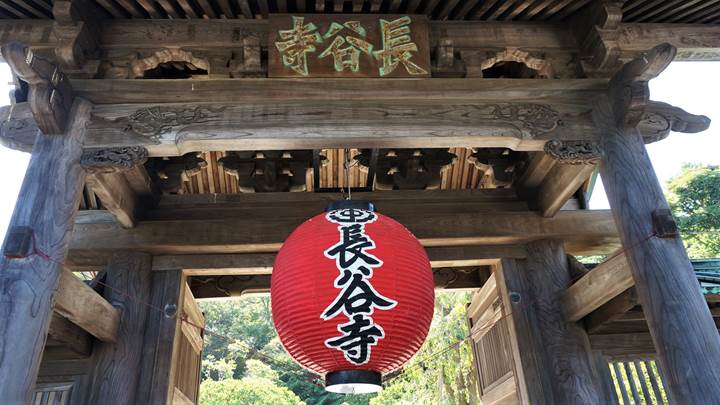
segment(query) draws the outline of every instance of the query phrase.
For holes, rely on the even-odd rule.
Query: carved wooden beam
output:
[[[39,130],[33,117],[33,114],[27,102],[19,103],[0,107],[0,144],[11,149],[26,152],[30,152],[32,149]]]
[[[596,126],[603,132],[612,131],[616,128],[627,129],[636,129],[643,137],[646,144],[663,139],[672,131],[691,133],[699,132],[708,128],[711,120],[705,116],[690,114],[679,108],[664,103],[651,101],[648,82],[659,75],[674,60],[677,50],[674,46],[666,43],[657,46],[649,51],[644,56],[637,58],[623,66],[613,77],[609,83],[609,91],[607,97],[596,103],[594,121]],[[614,121],[607,120],[609,116],[614,117]]]
[[[94,110],[87,147],[111,147],[129,145],[144,145],[152,156],[173,156],[198,150],[295,150],[329,148],[446,148],[461,145],[508,148],[518,150],[541,150],[549,139],[569,140],[581,137],[592,139],[599,137],[590,120],[591,96],[602,94],[607,84],[601,80],[528,80],[436,79],[412,82],[399,80],[315,80],[291,81],[276,79],[234,79],[202,81],[73,80],[79,95],[101,103]],[[189,104],[172,104],[182,96]]]
[[[99,25],[97,19],[100,12],[89,0],[58,0],[53,3],[53,15],[54,19],[53,32],[58,41],[55,50],[55,55],[60,65],[73,69],[78,69],[83,66],[88,56],[94,57],[99,44]]]
[[[73,91],[67,78],[59,68],[44,58],[37,56],[28,47],[16,42],[11,42],[2,46],[2,54],[14,73],[21,80],[27,83],[29,87],[27,99],[37,125],[44,134],[60,134],[64,131],[73,99]]]
[[[152,184],[143,165],[147,159],[147,151],[141,147],[123,147],[108,149],[86,149],[81,158],[81,164],[88,174],[86,184],[100,199],[104,207],[113,214],[119,223],[126,228],[130,228],[134,226],[141,211],[154,201]]]

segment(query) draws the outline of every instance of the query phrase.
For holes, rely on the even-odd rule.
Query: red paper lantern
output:
[[[327,211],[305,222],[290,235],[277,255],[271,279],[271,296],[273,320],[281,341],[288,353],[305,368],[325,376],[327,391],[347,393],[375,392],[381,389],[381,376],[400,367],[416,353],[426,338],[433,315],[434,299],[434,281],[427,254],[416,238],[403,226],[392,219],[374,211],[369,203],[347,201],[331,204]]]

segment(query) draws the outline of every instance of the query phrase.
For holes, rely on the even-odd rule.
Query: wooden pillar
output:
[[[70,124],[62,135],[45,135],[39,132],[33,148],[32,155],[10,224],[3,248],[3,255],[0,259],[0,398],[4,404],[25,404],[29,403],[35,383],[52,313],[54,297],[58,284],[84,181],[85,175],[79,164],[86,124],[90,117],[91,103],[77,98],[70,112]]]
[[[710,404],[720,397],[720,344],[719,335],[680,237],[662,238],[654,236],[653,216],[669,208],[653,169],[641,136],[635,131],[607,133],[603,146],[605,152],[600,171],[603,182],[630,265],[638,295],[644,311],[660,362],[667,373],[669,393],[676,403]]]
[[[91,379],[90,403],[101,404],[131,405],[137,403],[135,399],[140,377],[140,368],[144,335],[147,317],[152,309],[147,306],[150,300],[152,256],[138,252],[115,253],[108,264],[104,295],[107,300],[120,311],[120,326],[115,344],[97,342],[93,352]]]
[[[172,358],[179,338],[180,330],[181,294],[185,281],[181,270],[152,272],[152,290],[150,303],[155,309],[149,309],[142,349],[142,359],[140,377],[140,382],[137,393],[136,404],[166,404],[172,401],[175,379],[175,369],[176,365]]]
[[[642,137],[632,124],[632,118],[642,114],[642,100],[647,100],[647,81],[661,72],[674,56],[674,48],[668,45],[657,47],[644,58],[630,63],[612,80],[615,96],[598,104],[594,113],[596,122],[604,131],[602,147],[605,152],[599,169],[628,260],[638,294],[660,362],[666,373],[669,393],[676,404],[704,404],[717,403],[720,393],[720,338],[679,235],[670,233],[663,236],[658,220],[669,217],[668,205],[649,158]],[[706,117],[694,117],[676,108],[673,130],[692,132],[708,127],[709,121]]]
[[[496,275],[505,306],[509,309],[511,339],[514,353],[517,382],[522,403],[536,405],[549,404],[600,404],[599,379],[590,354],[589,340],[585,332],[578,324],[565,322],[561,306],[561,294],[571,283],[568,263],[561,241],[537,241],[527,245],[527,259],[522,260],[504,259],[497,269]]]

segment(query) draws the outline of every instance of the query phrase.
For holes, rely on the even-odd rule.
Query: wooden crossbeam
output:
[[[153,258],[153,271],[166,271],[183,270],[184,274],[192,276],[247,275],[256,275],[271,274],[276,255],[272,253],[248,253],[244,254],[176,255],[160,255]],[[524,248],[520,246],[468,246],[446,247],[430,247],[426,249],[433,268],[486,266],[495,264],[500,257],[521,258],[525,256]]]
[[[615,255],[592,270],[569,287],[562,295],[562,305],[566,319],[570,322],[576,322],[608,302],[634,285],[634,281],[630,272],[629,264],[624,253]]]
[[[194,276],[190,277],[193,294],[196,299],[204,299],[236,297],[246,294],[264,294],[270,292],[271,274],[260,274],[262,275],[242,276],[238,277],[223,275],[221,280],[218,276]],[[489,265],[467,268],[433,268],[434,283],[436,290],[474,290],[484,285],[491,273]]]
[[[237,46],[237,33],[245,33],[259,38],[263,47],[267,47],[266,34],[268,25],[266,20],[254,20],[242,1],[240,6],[247,19],[207,20],[144,20],[128,19],[106,20],[99,28],[99,42],[101,47],[107,49],[130,49],[155,48],[159,42],[169,47],[231,48]],[[452,39],[455,49],[496,49],[500,47],[518,48],[529,51],[577,52],[578,46],[570,26],[565,24],[530,22],[431,21],[431,46],[444,39]],[[716,28],[711,25],[685,24],[648,24],[624,23],[619,25],[618,45],[623,55],[629,57],[646,50],[662,42],[669,42],[677,47],[681,60],[720,60],[720,40],[716,35]],[[37,48],[53,51],[56,45],[52,20],[1,20],[0,25],[0,36],[5,40],[16,40]]]
[[[120,320],[120,312],[68,270],[61,271],[59,286],[55,298],[55,312],[91,334],[103,342],[114,342],[117,336]]]
[[[101,261],[115,250],[137,250],[156,254],[201,254],[264,253],[277,251],[292,231],[309,217],[307,207],[295,207],[296,203],[275,203],[267,209],[267,216],[263,212],[245,215],[238,205],[238,211],[222,210],[215,206],[207,206],[209,218],[197,219],[167,218],[155,221],[142,221],[133,229],[123,229],[114,223],[105,221],[76,223],[69,254],[69,262]],[[482,212],[472,208],[473,200],[433,203],[431,199],[424,201],[399,200],[383,202],[381,211],[396,219],[414,233],[425,247],[452,246],[489,246],[521,244],[540,239],[554,239],[563,240],[569,252],[576,254],[589,254],[606,253],[617,245],[615,225],[610,211],[562,211],[552,218],[543,218],[531,211],[506,211],[501,209]],[[215,210],[223,214],[221,218],[211,218]],[[322,205],[314,213],[322,212]]]

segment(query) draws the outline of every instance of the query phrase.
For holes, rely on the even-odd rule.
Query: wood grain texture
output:
[[[720,395],[720,370],[715,366],[720,360],[720,337],[715,326],[680,238],[664,239],[653,237],[652,214],[657,209],[669,209],[641,137],[636,131],[608,128],[603,143],[605,153],[601,166],[601,176],[626,252],[640,301],[644,309],[660,363],[666,373],[669,393],[676,403],[708,404]],[[610,116],[605,116],[609,123],[614,119]]]
[[[177,316],[168,317],[165,313],[152,309],[147,316],[145,332],[143,338],[140,380],[137,392],[136,402],[146,404],[166,404],[172,400],[174,388],[175,374],[175,364],[172,360],[177,338],[180,334]],[[151,304],[155,307],[165,309],[167,305],[175,305],[176,314],[180,313],[181,286],[184,282],[181,271],[156,272],[152,274]]]
[[[599,380],[590,355],[590,347],[587,335],[580,326],[566,322],[563,317],[559,293],[565,290],[571,283],[567,260],[561,242],[548,240],[529,243],[526,247],[527,259],[513,263],[508,260],[503,260],[502,275],[498,288],[507,290],[511,316],[513,320],[519,352],[518,367],[523,367],[528,396],[524,398],[525,403],[540,404],[601,404],[596,386]]]
[[[150,270],[152,259],[150,255],[137,252],[126,252],[113,255],[106,271],[107,276],[106,280],[105,297],[112,305],[120,311],[121,320],[116,342],[112,344],[102,343],[96,345],[93,354],[91,377],[91,391],[89,403],[127,405],[135,404],[137,388],[140,382],[140,369],[143,340],[147,318],[151,309],[143,303],[150,301],[151,287],[151,274]]]
[[[535,93],[530,88],[524,96],[518,91],[517,98],[503,94],[504,101],[493,101],[480,90],[473,101],[443,100],[428,104],[435,96],[418,94],[429,85],[418,82],[403,97],[403,101],[365,100],[349,101],[361,95],[360,90],[347,92],[343,100],[311,100],[308,92],[304,103],[288,93],[288,100],[273,102],[260,87],[256,100],[234,104],[173,104],[109,105],[96,107],[85,147],[102,148],[132,145],[144,145],[152,156],[173,156],[200,150],[251,150],[276,149],[424,147],[454,147],[460,145],[472,145],[476,147],[505,147],[517,150],[542,150],[546,140],[597,140],[598,133],[593,128],[588,117],[591,108],[581,92],[566,91],[553,96]],[[227,82],[227,86],[238,88],[238,93],[250,94],[252,90],[237,82]],[[318,84],[332,98],[334,83]],[[393,87],[391,83],[376,94],[380,97]],[[452,97],[453,89],[444,88],[443,97]],[[286,89],[299,87],[305,81],[294,83]],[[265,83],[275,88],[274,80]],[[202,91],[197,84],[193,92]]]
[[[249,253],[247,254],[221,254],[207,255],[197,254],[153,256],[153,271],[162,271],[182,269],[187,276],[238,275],[252,275],[271,274],[275,257],[275,253]],[[495,264],[501,258],[521,258],[525,256],[524,248],[520,246],[469,246],[447,247],[430,247],[426,249],[432,268],[486,266]]]
[[[597,266],[570,286],[562,295],[562,306],[566,319],[570,322],[576,322],[634,285],[634,280],[631,273],[627,257],[624,253],[619,253]]]
[[[93,257],[100,259],[117,250],[135,250],[158,254],[200,254],[259,253],[276,252],[290,233],[306,219],[307,215],[293,215],[291,205],[280,211],[287,213],[283,217],[269,218],[230,217],[224,219],[198,220],[169,219],[165,220],[140,222],[136,228],[122,229],[118,225],[106,222],[77,224],[71,247],[73,261],[89,260]],[[492,215],[481,212],[461,214],[449,212],[418,216],[412,203],[408,202],[400,209],[391,213],[389,208],[383,211],[404,225],[427,247],[450,246],[487,246],[519,244],[545,238],[552,238],[565,241],[568,251],[574,254],[607,253],[616,246],[616,232],[609,211],[562,211],[552,218],[543,218],[531,212],[494,211]],[[246,231],[237,232],[238,228]]]
[[[637,293],[631,288],[615,297],[585,317],[584,321],[585,327],[588,333],[595,333],[604,325],[617,319],[621,318],[633,308],[638,305]]]
[[[114,215],[117,220],[123,227],[130,228],[135,225],[136,199],[132,191],[123,174],[119,173],[96,173],[87,177],[87,185],[100,199],[106,209]]]
[[[119,311],[85,283],[69,271],[63,270],[60,276],[59,285],[55,298],[54,310],[61,315],[102,341],[107,342],[115,342],[117,336],[120,319]]]
[[[22,259],[11,260],[3,257],[0,261],[0,395],[5,403],[16,405],[28,403],[34,386],[51,317],[54,298],[62,269],[61,263],[65,256],[84,180],[84,173],[80,167],[81,145],[85,132],[85,123],[89,117],[91,104],[83,100],[76,100],[70,114],[70,121],[66,134],[59,136],[39,135],[35,143],[32,155],[11,221],[9,226],[30,226],[34,231],[36,248],[43,251],[52,260],[47,260],[37,255]]]
[[[344,80],[340,79],[232,79],[210,80],[171,80],[155,79],[133,80],[110,79],[100,80],[73,79],[73,88],[77,94],[97,104],[206,103],[238,103],[249,104],[337,102],[385,102],[415,100],[430,105],[442,102],[504,102],[541,100],[548,98],[568,102],[589,103],[588,97],[603,91],[607,85],[607,80],[593,79],[537,80],[533,79],[475,79],[448,78],[428,80],[385,79]]]
[[[46,343],[46,348],[50,346],[56,345],[68,348],[73,352],[81,356],[89,356],[92,349],[92,337],[86,332],[79,327],[60,315],[54,313],[51,320],[48,332],[48,339]]]

